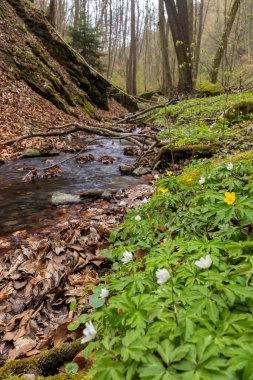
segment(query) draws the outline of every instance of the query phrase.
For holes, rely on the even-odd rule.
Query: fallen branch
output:
[[[42,132],[39,132],[27,134],[5,142],[4,145],[11,145],[26,139],[34,138],[39,137],[60,137],[75,133],[76,132],[83,132],[116,139],[126,139],[134,144],[139,145],[137,146],[142,147],[143,143],[138,140],[143,138],[148,139],[153,139],[153,137],[148,135],[130,134],[120,134],[105,128],[92,127],[88,127],[75,123],[71,123],[64,126],[67,127],[74,127],[70,129],[62,131]]]
[[[176,98],[172,98],[168,103],[164,104],[160,104],[152,106],[140,111],[125,118],[117,121],[113,124],[119,124],[128,122],[133,120],[147,113],[156,109],[167,107],[170,105],[172,105],[176,100]]]

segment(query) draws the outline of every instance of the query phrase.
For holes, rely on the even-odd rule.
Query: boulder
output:
[[[137,175],[135,176],[140,176],[148,174],[150,171],[151,170],[147,167],[144,167],[143,166],[136,168],[133,172],[133,174]]]
[[[123,163],[119,165],[119,169],[122,174],[132,174],[132,173],[134,169],[134,167],[128,164]]]
[[[80,195],[76,195],[64,193],[56,192],[52,194],[51,200],[51,204],[56,205],[62,205],[72,203],[79,203],[81,200]]]

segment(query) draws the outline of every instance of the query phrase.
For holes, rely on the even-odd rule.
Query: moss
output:
[[[80,339],[74,342],[64,344],[59,347],[54,348],[41,352],[38,356],[16,360],[11,361],[5,364],[0,370],[0,380],[8,379],[10,377],[16,375],[22,375],[26,373],[30,373],[43,376],[52,375],[56,374],[58,369],[61,365],[67,361],[71,361],[82,349]]]
[[[177,162],[182,159],[192,158],[193,156],[204,157],[212,157],[214,153],[216,153],[219,148],[220,150],[220,146],[216,144],[211,145],[211,144],[207,145],[203,144],[189,145],[180,146],[172,145],[168,145],[164,146],[160,151],[156,160],[156,162],[159,160],[164,160],[167,162]]]
[[[125,94],[116,89],[111,87],[109,90],[109,91],[108,95],[112,97],[125,107],[128,111],[133,112],[139,111],[138,110],[138,105],[136,100],[135,102],[135,99],[125,95]]]
[[[207,82],[201,82],[198,86],[198,91],[203,94],[206,95],[216,95],[224,93],[224,87],[220,84],[214,84],[210,82],[206,81]]]
[[[63,373],[52,376],[45,377],[41,376],[37,376],[36,379],[39,380],[79,380],[92,380],[92,378],[88,376],[86,376],[82,374],[70,374],[70,375]],[[26,380],[26,377],[24,376],[11,376],[5,379],[10,380]]]
[[[215,167],[223,164],[234,163],[245,160],[252,160],[253,158],[253,150],[249,151],[232,155],[228,156],[225,158],[217,158],[213,160],[210,160],[203,164],[203,166],[196,168],[188,170],[186,169],[184,173],[179,176],[178,179],[181,182],[187,182],[191,177],[192,183],[193,183],[198,181],[200,176],[206,172],[209,169],[215,168]]]

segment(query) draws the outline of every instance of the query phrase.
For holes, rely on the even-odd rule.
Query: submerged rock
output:
[[[133,174],[137,175],[135,176],[140,176],[148,174],[150,171],[151,170],[147,167],[144,167],[143,166],[136,168],[133,172]]]
[[[39,149],[33,148],[28,148],[24,150],[22,154],[22,157],[25,158],[33,157],[37,157],[41,156],[41,153]]]
[[[119,165],[119,169],[122,174],[132,174],[132,173],[134,169],[134,167],[130,165],[123,163]]]
[[[51,200],[51,204],[56,205],[61,205],[71,203],[79,203],[81,200],[80,195],[76,195],[64,193],[56,192],[52,194]]]

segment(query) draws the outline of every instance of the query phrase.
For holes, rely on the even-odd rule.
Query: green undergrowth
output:
[[[178,146],[182,146],[187,144],[210,143],[229,140],[236,141],[241,137],[240,142],[252,133],[246,128],[253,117],[253,95],[251,91],[239,94],[229,94],[204,98],[185,100],[177,104],[162,109],[153,113],[153,121],[157,124],[165,126],[165,130],[160,133],[160,138],[167,139],[170,143]]]
[[[90,372],[94,380],[170,380],[174,379],[187,380],[253,380],[253,324],[253,261],[252,257],[253,241],[253,160],[252,152],[240,156],[230,157],[226,160],[192,165],[188,171],[177,177],[170,172],[156,183],[156,189],[150,201],[128,212],[123,223],[111,234],[111,248],[103,252],[113,263],[114,272],[103,279],[103,284],[95,288],[90,303],[94,310],[90,315],[84,314],[69,329],[73,329],[90,320],[98,333],[84,350],[85,357],[90,358],[91,353],[94,364]],[[162,269],[168,274],[161,285],[157,274],[158,269]],[[201,258],[207,258],[209,263],[204,269],[196,265]],[[99,294],[102,287],[109,291],[109,297],[103,300]],[[127,251],[133,254],[128,263],[121,261]],[[190,177],[195,170],[200,170],[194,180]]]

